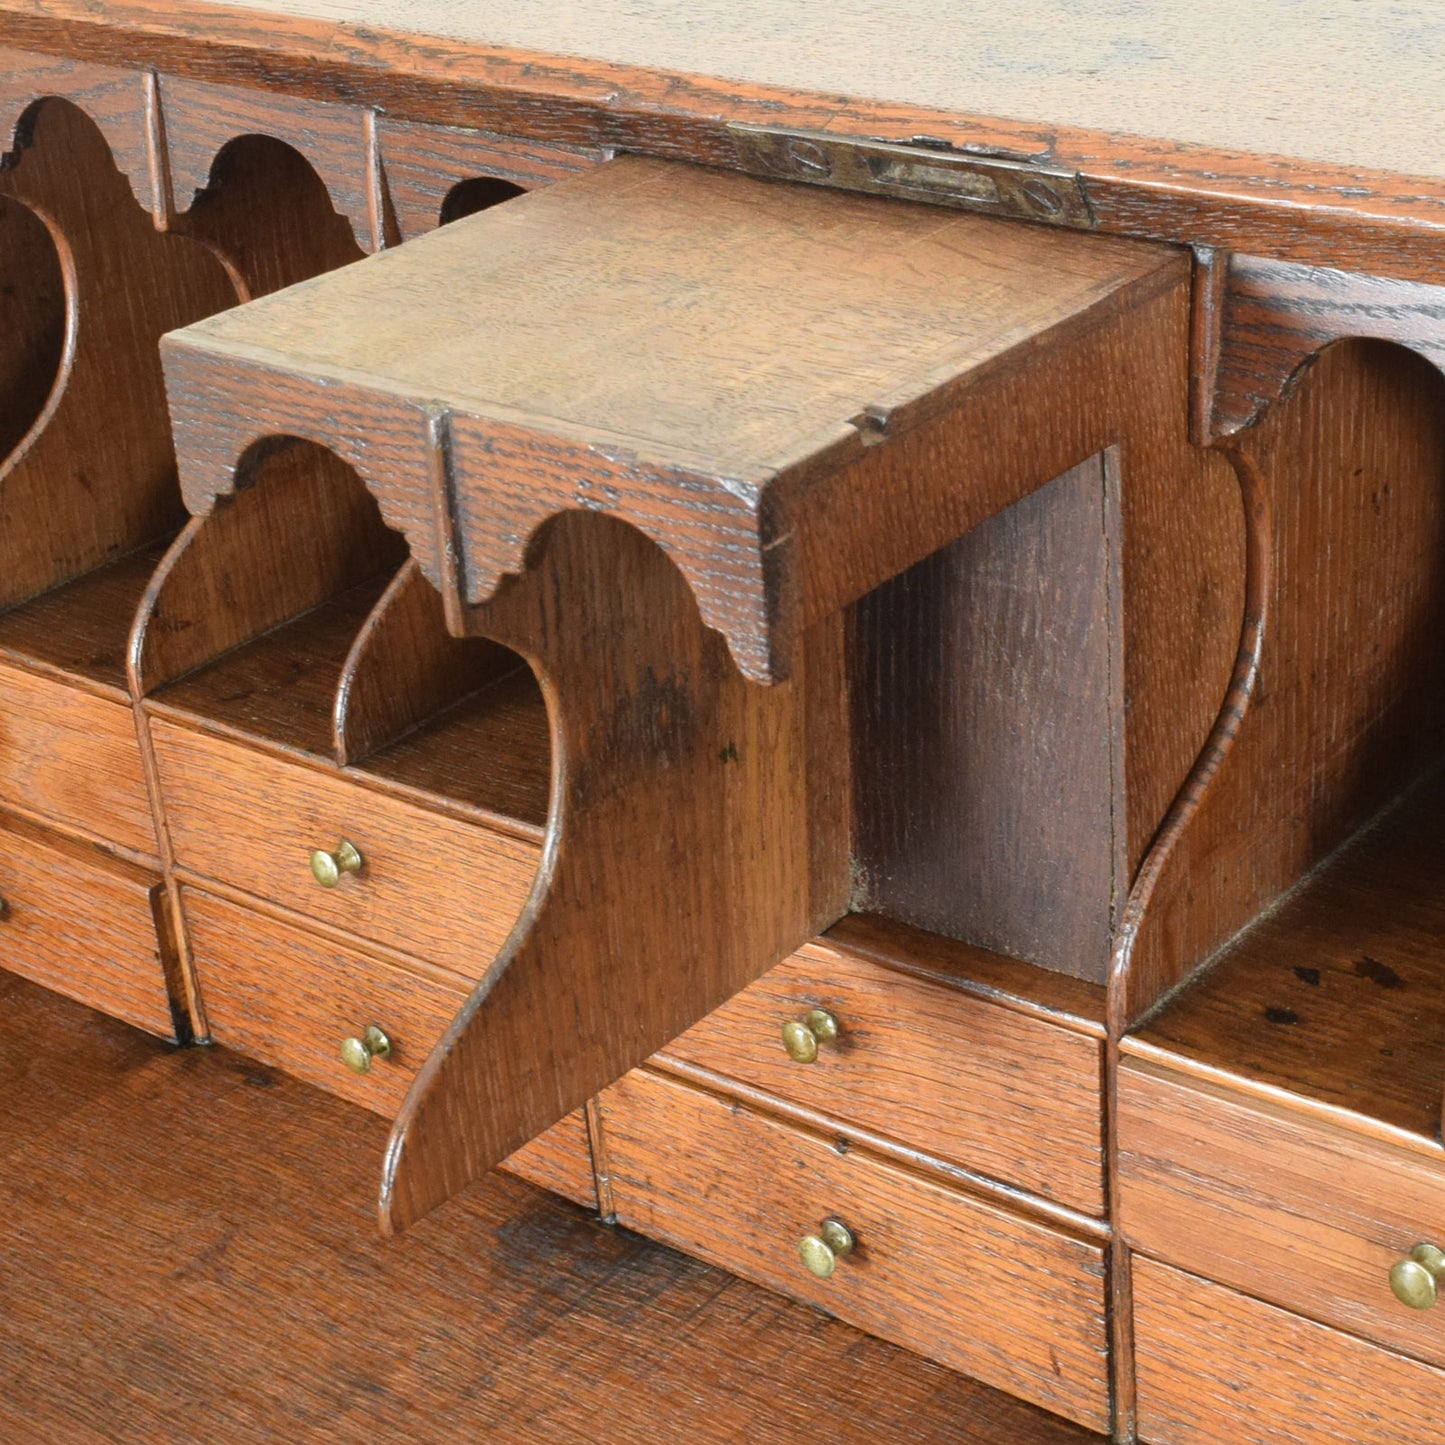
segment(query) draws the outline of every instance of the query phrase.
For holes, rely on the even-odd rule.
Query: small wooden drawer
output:
[[[1120,1224],[1126,1240],[1143,1251],[1306,1316],[1439,1365],[1445,1365],[1445,1301],[1429,1311],[1406,1308],[1391,1293],[1390,1270],[1421,1242],[1445,1246],[1445,1155],[1432,1158],[1263,1099],[1178,1074],[1155,1063],[1133,1059],[1120,1071]]]
[[[472,979],[479,978],[503,945],[529,894],[541,850],[533,841],[439,814],[368,786],[351,776],[333,774],[154,718],[151,725],[170,835],[179,868],[211,877],[362,938],[394,947]],[[343,875],[336,887],[322,888],[311,875],[311,851],[334,849],[342,838],[352,842],[365,861],[358,875]]]
[[[804,1301],[949,1366],[1101,1431],[1109,1424],[1103,1249],[864,1155],[843,1139],[823,1139],[686,1084],[641,1069],[603,1093],[600,1103],[613,1202],[620,1223]],[[826,1280],[813,1277],[800,1262],[799,1241],[835,1216],[853,1230],[858,1244]]]
[[[161,880],[146,869],[110,858],[95,849],[13,820],[0,819],[0,966],[154,1034],[173,1038],[174,1026],[166,980],[166,962],[171,954],[171,932]]]
[[[1440,1409],[1445,1373],[1149,1259],[1134,1258],[1135,1346],[1138,1376],[1137,1420],[1140,1439],[1153,1445],[1353,1445],[1445,1445],[1445,1418]]]
[[[416,1073],[471,991],[466,981],[433,970],[410,972],[190,887],[181,894],[212,1040],[380,1113],[394,1115]],[[517,1152],[503,1167],[551,1191],[595,1209],[596,1193],[585,1117],[579,1110]],[[362,1033],[370,1023],[384,1029],[392,1052],[374,1061],[369,1073],[356,1074],[340,1060],[341,1041]]]
[[[466,981],[434,970],[409,971],[192,888],[184,888],[181,900],[211,1039],[385,1115],[394,1115],[414,1077],[471,991]],[[376,1059],[367,1073],[356,1073],[341,1060],[342,1041],[362,1034],[370,1024],[382,1028],[391,1043],[390,1054]]]
[[[129,706],[20,668],[0,663],[0,800],[63,826],[153,858],[158,851],[133,714]]]
[[[821,942],[806,946],[668,1046],[664,1054],[747,1083],[793,1103],[1088,1213],[1103,1213],[1100,1041]],[[784,1046],[781,1028],[820,1007],[837,1020],[837,1039],[820,1044],[811,1063],[796,1063]]]

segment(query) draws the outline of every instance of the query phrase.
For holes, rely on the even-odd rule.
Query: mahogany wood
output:
[[[1092,1214],[1102,1214],[1101,1042],[888,968],[854,954],[830,937],[806,946],[667,1046],[661,1057],[690,1062],[880,1135]],[[840,1022],[837,1042],[821,1044],[813,1064],[794,1063],[782,1046],[781,1026],[815,1008],[827,1009]]]
[[[443,209],[456,187],[478,178],[488,178],[530,190],[587,170],[605,159],[599,147],[569,146],[518,137],[495,135],[458,126],[437,126],[396,121],[382,115],[377,122],[378,144],[387,200],[392,210],[399,240],[411,240],[435,228],[441,222]]]
[[[5,968],[168,1039],[176,1033],[167,987],[167,972],[176,966],[166,902],[158,875],[12,817],[0,816],[0,942]],[[23,1041],[12,1049],[23,1054]]]
[[[508,938],[531,889],[540,858],[536,838],[483,827],[357,784],[331,768],[304,765],[201,732],[153,712],[151,726],[170,837],[178,864],[361,938],[372,939],[476,981]],[[308,860],[315,849],[333,850],[343,837],[354,844],[364,859],[362,871],[329,890],[319,887]]]
[[[0,1435],[88,1444],[116,1436],[179,1445],[203,1433],[243,1445],[340,1433],[398,1445],[428,1437],[484,1438],[502,1445],[655,1444],[660,1423],[700,1445],[790,1445],[817,1430],[819,1382],[827,1382],[830,1435],[843,1445],[895,1438],[936,1445],[1098,1445],[1092,1433],[627,1232],[605,1228],[519,1182],[494,1175],[472,1190],[447,1221],[386,1245],[367,1233],[382,1122],[358,1109],[221,1049],[172,1052],[121,1025],[0,972],[5,1024],[27,1047],[0,1051],[0,1207],[13,1223],[3,1269],[13,1307],[0,1313],[6,1388],[0,1394]]]
[[[1098,1430],[1108,1426],[1102,1249],[909,1174],[853,1148],[843,1130],[834,1138],[815,1137],[687,1084],[639,1071],[603,1093],[601,1102],[613,1201],[619,1221],[750,1277]],[[825,1282],[813,1278],[799,1261],[798,1240],[835,1215],[854,1232],[858,1246]],[[706,1159],[705,1175],[678,1159]]]
[[[1139,1432],[1148,1445],[1218,1445],[1222,1441],[1248,1441],[1255,1445],[1397,1445],[1406,1437],[1415,1445],[1441,1445],[1445,1432],[1437,1408],[1442,1372],[1141,1257],[1135,1264],[1136,1329],[1149,1346],[1139,1356]]]
[[[1129,1060],[1121,1072],[1119,1130],[1121,1157],[1119,1228],[1132,1246],[1185,1269],[1439,1366],[1445,1363],[1445,1321],[1437,1311],[1412,1311],[1394,1298],[1388,1281],[1391,1267],[1438,1233],[1445,1156],[1432,1159],[1299,1112],[1287,1100],[1256,1099],[1140,1060]]]

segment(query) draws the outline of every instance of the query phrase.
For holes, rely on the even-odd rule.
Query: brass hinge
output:
[[[1080,174],[1024,161],[815,132],[732,123],[727,128],[736,145],[742,169],[752,174],[926,202],[982,213],[1079,229],[1091,229],[1097,224]]]

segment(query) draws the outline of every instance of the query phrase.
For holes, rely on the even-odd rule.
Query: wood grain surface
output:
[[[1389,1270],[1418,1244],[1433,1242],[1439,1233],[1445,1157],[1401,1149],[1291,1108],[1287,1098],[1259,1099],[1180,1075],[1148,1060],[1129,1060],[1121,1071],[1118,1123],[1121,1155],[1119,1227],[1131,1246],[1202,1276],[1439,1366],[1445,1363],[1445,1318],[1437,1311],[1411,1310],[1393,1298]]]
[[[362,947],[349,948],[208,895],[196,888],[181,888],[181,900],[203,1004],[212,1040],[391,1118],[416,1073],[466,997],[470,984],[463,978],[419,965],[410,972],[367,955]],[[374,1061],[368,1073],[356,1074],[341,1061],[341,1041],[358,1036],[375,1023],[391,1040],[392,1053]]]
[[[23,439],[40,414],[58,375],[64,345],[65,297],[60,257],[45,225],[31,210],[7,198],[0,198],[0,460]]]
[[[399,240],[411,240],[435,228],[441,222],[443,210],[456,188],[481,178],[529,190],[563,179],[602,163],[601,148],[560,145],[519,137],[496,135],[459,126],[437,126],[396,121],[384,116],[377,121],[377,137],[386,197],[392,210]]]
[[[680,1082],[639,1071],[604,1093],[600,1101],[613,1203],[620,1221],[657,1237],[1095,1429],[1109,1426],[1102,1249],[909,1174],[853,1149],[842,1129],[837,1138],[818,1138]],[[842,1219],[857,1237],[857,1248],[826,1281],[815,1279],[800,1262],[797,1242],[833,1215]]]
[[[1219,1445],[1223,1441],[1249,1441],[1251,1445],[1381,1445],[1441,1445],[1445,1434],[1436,1406],[1443,1379],[1439,1371],[1141,1257],[1135,1267],[1136,1328],[1147,1344],[1139,1354],[1139,1437],[1150,1445]]]
[[[373,939],[473,980],[481,978],[507,939],[530,893],[540,851],[534,840],[480,827],[366,788],[332,770],[291,762],[153,715],[151,725],[171,841],[179,864],[363,939]],[[308,862],[314,849],[333,850],[344,837],[363,855],[363,869],[329,890],[318,886]]]
[[[1420,353],[1445,371],[1445,287],[1234,254],[1227,258],[1227,278],[1218,317],[1221,335],[1211,425],[1213,435],[1230,435],[1255,423],[1263,411],[1293,389],[1299,373],[1323,347],[1343,339],[1368,338],[1396,342]]]
[[[1445,602],[1445,495],[1439,483],[1445,472],[1445,385],[1431,364],[1396,347],[1358,341],[1327,350],[1307,373],[1289,401],[1274,408],[1240,446],[1250,550],[1246,617],[1235,679],[1214,738],[1195,768],[1134,887],[1125,915],[1114,971],[1118,1027],[1134,1020],[1441,756],[1443,674],[1435,656]]]
[[[132,712],[127,704],[91,695],[61,681],[0,662],[0,800],[26,812],[152,858],[157,854],[157,839]]]
[[[221,1049],[178,1052],[0,972],[6,1023],[28,1047],[0,1052],[0,1206],[12,1222],[2,1268],[12,1307],[0,1314],[0,1435],[90,1445],[118,1437],[188,1445],[201,1433],[241,1445],[360,1436],[389,1444],[429,1437],[483,1438],[508,1445],[655,1445],[660,1425],[701,1445],[791,1445],[817,1431],[819,1382],[827,1382],[829,1433],[844,1445],[898,1438],[936,1445],[1097,1445],[1098,1436],[710,1267],[588,1219],[578,1209],[494,1174],[445,1221],[385,1245],[369,1229],[383,1125],[374,1116]]]
[[[5,968],[162,1037],[173,1038],[176,1030],[169,999],[167,972],[176,967],[172,931],[159,875],[0,814],[0,958]]]
[[[1232,943],[1209,971],[1141,1029],[1134,1040],[1141,1049],[1353,1116],[1357,1128],[1387,1133],[1436,1157],[1440,1157],[1440,1104],[1445,1075],[1445,963],[1439,943],[1445,928],[1445,903],[1437,886],[1441,868],[1440,807],[1445,785],[1438,775],[1428,779],[1316,871],[1301,888]]]
[[[690,588],[660,550],[633,528],[603,516],[573,513],[552,520],[530,570],[466,618],[469,631],[508,644],[531,662],[551,709],[555,788],[536,885],[514,932],[418,1078],[396,1123],[382,1184],[380,1218],[386,1232],[404,1228],[657,1049],[846,911],[848,886],[847,753],[841,618],[808,636],[793,680],[768,689],[749,683],[734,668],[721,637],[702,626]]]
[[[354,103],[359,95],[397,119],[484,129],[730,166],[740,164],[728,122],[751,122],[867,137],[912,138],[969,152],[1037,159],[1081,173],[1101,229],[1426,280],[1438,275],[1442,202],[1430,31],[1400,34],[1407,5],[1331,14],[1331,25],[1311,25],[1304,47],[1278,39],[1302,26],[1284,0],[1249,9],[1249,25],[1216,24],[1217,7],[1182,17],[1171,7],[1134,7],[1126,21],[1164,25],[1166,32],[1133,51],[1117,38],[1118,11],[1095,33],[1072,16],[1019,61],[1020,35],[1037,36],[1039,18],[1059,9],[1055,0],[979,15],[929,6],[889,7],[883,24],[875,7],[789,9],[755,26],[708,10],[687,26],[661,26],[662,12],[630,9],[608,44],[650,24],[673,45],[699,44],[707,53],[702,75],[557,52],[566,37],[621,11],[615,6],[570,7],[537,49],[416,34],[413,6],[400,30],[353,20],[345,9],[322,19],[192,0],[13,0],[0,13],[0,36],[37,49]],[[873,95],[881,47],[901,58],[909,78],[893,101],[840,92],[837,64],[866,67]],[[1326,74],[1346,73],[1340,85],[1300,86],[1287,106],[1278,103],[1279,57],[1318,56]],[[1112,113],[1099,125],[1076,125],[1054,86],[1071,75]],[[1111,83],[1135,71],[1171,77],[1221,55],[1228,59],[1201,84]],[[757,76],[756,57],[777,54],[779,41],[801,84],[787,87]],[[1200,141],[1190,121],[1210,112],[1241,128],[1237,143]],[[1364,101],[1368,123],[1341,125],[1340,111],[1384,79],[1385,102]],[[1015,102],[989,115],[983,98],[990,75],[1010,88]],[[1120,111],[1137,101],[1154,108],[1159,127],[1133,125]],[[747,56],[733,78],[718,78],[718,56],[731,48]],[[919,88],[928,73],[944,82],[944,93],[928,104]],[[797,24],[828,27],[820,43],[801,43]],[[1424,80],[1411,89],[1400,67],[1425,66]],[[990,26],[1004,26],[1002,46],[981,44]],[[909,29],[926,15],[929,33],[915,42]],[[1328,117],[1314,120],[1316,96],[1327,97]],[[965,24],[969,30],[956,45],[939,42]],[[1101,67],[1093,45],[1117,47]],[[533,7],[528,16],[557,17],[554,7]],[[1358,45],[1321,39],[1347,33]],[[1243,96],[1230,87],[1245,76]]]
[[[289,426],[330,444],[351,410],[364,414],[363,433],[384,435],[438,407],[448,414],[447,496],[428,495],[454,519],[462,601],[477,604],[523,566],[527,540],[555,511],[602,507],[652,535],[690,578],[706,623],[724,631],[741,666],[756,679],[785,675],[783,652],[798,632],[1100,447],[1109,380],[1088,345],[1118,325],[1132,337],[1148,330],[1143,303],[1181,282],[1179,258],[1166,251],[625,157],[292,291],[167,340],[174,420],[193,511],[229,486],[235,463],[265,417],[284,399]],[[1023,434],[996,468],[975,444],[979,432],[1010,431],[1006,383],[1028,359],[1041,394],[1058,384],[1074,403],[1046,439]],[[437,558],[436,523],[393,473],[379,487],[367,473],[388,518],[400,518],[421,567],[448,592]],[[929,484],[961,470],[979,478],[968,491]],[[1060,375],[1038,376],[1040,352],[1054,356]]]
[[[1118,624],[1121,535],[1117,466],[1107,490],[1104,458],[1095,458],[1049,483],[864,598],[855,609],[852,673],[857,892],[859,905],[1009,955],[1101,982],[1106,975],[1116,909],[1127,887],[1124,745],[1122,631]]]
[[[217,260],[190,240],[159,234],[117,168],[103,135],[85,114],[65,100],[48,99],[33,112],[11,161],[0,173],[0,194],[36,210],[67,257],[67,338],[58,382],[30,432],[0,465],[0,535],[6,543],[0,575],[0,605],[12,605],[101,565],[179,525],[182,515],[156,343],[162,333],[232,304],[236,295]]]
[[[586,1110],[579,1110],[570,1114],[505,1160],[499,1167],[507,1172],[580,1205],[594,1213],[598,1210],[598,1196]]]
[[[662,1055],[701,1066],[885,1137],[1092,1214],[1103,1213],[1101,1042],[888,968],[822,941],[806,946],[667,1046]],[[837,1041],[820,1045],[815,1063],[797,1064],[785,1051],[780,1034],[783,1023],[802,1018],[813,1008],[827,1009],[840,1023]]]
[[[381,216],[375,213],[366,135],[370,120],[362,107],[337,105],[242,87],[213,85],[162,74],[159,80],[159,104],[163,119],[170,186],[177,211],[191,210],[194,199],[211,184],[213,163],[229,143],[243,136],[264,135],[285,143],[301,155],[326,185],[335,212],[349,222],[356,245],[368,252],[380,244]]]

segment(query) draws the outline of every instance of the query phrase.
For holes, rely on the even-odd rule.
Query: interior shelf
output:
[[[45,667],[123,694],[127,692],[125,661],[127,640],[137,608],[158,562],[170,545],[167,537],[133,549],[109,564],[0,613],[0,657]]]
[[[1445,837],[1439,821],[1445,802],[1445,772],[1438,772],[1417,785],[1326,861],[1277,907],[1237,938],[1189,987],[1137,1032],[1138,1041],[1258,1085],[1285,1090],[1439,1146],[1445,1056]]]

